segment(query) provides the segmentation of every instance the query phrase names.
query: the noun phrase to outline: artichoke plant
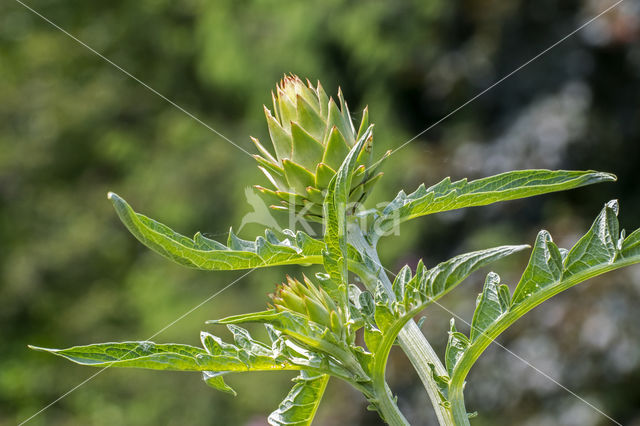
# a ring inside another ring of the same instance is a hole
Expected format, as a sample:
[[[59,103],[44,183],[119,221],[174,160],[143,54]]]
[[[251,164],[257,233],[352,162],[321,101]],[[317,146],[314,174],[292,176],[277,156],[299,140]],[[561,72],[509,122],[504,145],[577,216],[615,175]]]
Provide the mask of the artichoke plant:
[[[226,245],[197,233],[191,239],[148,217],[135,212],[122,198],[110,192],[109,197],[124,225],[145,245],[176,263],[203,270],[247,270],[287,265],[322,265],[325,271],[316,273],[315,280],[288,278],[270,297],[269,309],[209,321],[208,324],[226,325],[234,338],[230,342],[208,332],[201,333],[202,347],[180,344],[158,344],[148,341],[94,344],[60,349],[33,347],[84,365],[107,368],[124,367],[201,372],[207,385],[234,395],[224,376],[247,371],[299,371],[293,387],[267,421],[273,426],[311,425],[330,377],[343,380],[362,393],[384,421],[393,426],[409,426],[386,380],[387,364],[393,345],[399,343],[421,380],[441,426],[469,426],[469,416],[463,393],[470,369],[495,339],[525,314],[558,293],[608,271],[640,263],[640,228],[627,235],[617,221],[619,206],[615,199],[606,204],[587,233],[570,249],[558,248],[547,231],[540,231],[520,282],[512,286],[502,284],[497,273],[489,273],[470,322],[456,316],[469,327],[469,334],[461,333],[452,321],[444,357],[440,359],[413,318],[430,305],[435,304],[478,269],[529,247],[525,245],[502,246],[460,254],[428,269],[421,260],[414,272],[408,264],[395,274],[380,264],[378,249],[381,237],[404,221],[441,212],[534,196],[617,179],[611,174],[593,171],[517,170],[471,181],[446,178],[432,186],[421,185],[412,193],[401,192],[383,208],[371,211],[373,222],[363,226],[345,201],[361,202],[380,174],[371,171],[372,132],[365,109],[357,134],[341,93],[336,104],[317,84],[317,88],[291,75],[278,84],[274,98],[274,113],[265,110],[276,157],[255,140],[261,154],[255,158],[276,189],[259,191],[277,200],[278,207],[320,220],[326,211],[324,234],[316,239],[301,231],[284,230],[280,240],[269,226],[253,241],[243,240],[230,231]],[[257,323],[265,325],[268,340],[258,339],[240,324]],[[362,285],[350,284],[352,276]]]
[[[274,112],[264,107],[270,137],[274,150],[274,155],[255,138],[251,138],[260,153],[254,155],[259,167],[273,186],[273,190],[258,185],[254,187],[274,209],[296,212],[311,220],[322,221],[322,207],[327,187],[349,151],[360,139],[365,138],[366,142],[357,157],[357,165],[352,174],[349,201],[354,208],[365,199],[372,187],[382,175],[378,170],[383,160],[388,156],[389,151],[372,168],[373,125],[369,125],[367,107],[362,114],[362,119],[356,133],[349,110],[340,89],[338,91],[338,103],[326,94],[320,83],[315,87],[307,80],[305,84],[298,76],[290,75],[283,78],[272,95]]]

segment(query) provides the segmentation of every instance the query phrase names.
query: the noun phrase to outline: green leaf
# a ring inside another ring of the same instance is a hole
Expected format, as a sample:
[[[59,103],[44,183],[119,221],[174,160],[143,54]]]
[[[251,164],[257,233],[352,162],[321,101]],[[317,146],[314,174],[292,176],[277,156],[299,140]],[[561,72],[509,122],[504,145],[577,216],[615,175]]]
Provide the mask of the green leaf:
[[[373,327],[367,324],[365,327],[364,337],[365,343],[369,351],[374,354],[378,352],[380,348],[380,344],[382,343],[383,339],[383,332],[378,329]]]
[[[348,380],[367,380],[367,375],[355,359],[350,350],[350,346],[345,336],[336,335],[328,326],[314,322],[308,317],[295,312],[269,310],[259,312],[237,315],[217,320],[206,321],[210,324],[225,324],[260,323],[269,325],[279,332],[293,340],[297,344],[316,352],[316,356],[324,354],[337,360],[339,364],[330,365],[326,362],[326,372]]]
[[[514,292],[513,299],[509,301],[509,291],[505,285],[499,285],[499,277],[491,272],[488,277],[474,313],[470,343],[456,355],[451,375],[450,394],[460,394],[466,376],[477,359],[483,352],[503,331],[529,311],[553,296],[591,278],[612,270],[640,262],[639,231],[634,232],[626,238],[619,233],[617,201],[611,201],[605,205],[589,230],[569,251],[560,249],[554,244],[548,232],[543,230],[538,235],[528,264]]]
[[[347,258],[348,254],[346,233],[347,229],[347,206],[351,184],[352,173],[355,169],[357,157],[370,135],[370,131],[365,133],[349,152],[329,185],[323,206],[325,222],[324,226],[325,230],[324,238],[326,245],[326,252],[324,258],[325,268],[333,280],[346,286],[347,278]]]
[[[212,371],[216,372],[227,371],[239,372],[246,371],[297,370],[301,368],[286,362],[277,362],[270,356],[253,354],[229,344],[226,349],[220,353],[213,355],[204,349],[187,345],[175,344],[157,344],[147,341],[132,341],[134,342],[106,343],[72,347],[67,349],[52,349],[30,346],[31,349],[48,352],[67,359],[78,364],[99,367],[126,367],[159,370],[186,371]]]
[[[502,246],[459,255],[428,270],[421,261],[416,269],[416,274],[412,275],[409,267],[405,267],[397,274],[392,286],[395,297],[394,303],[389,301],[383,288],[377,290],[374,316],[376,328],[367,325],[365,336],[367,347],[373,354],[374,358],[373,374],[384,374],[385,365],[391,348],[404,325],[418,313],[431,303],[437,300],[454,288],[472,273],[481,267],[529,247],[525,245],[517,246]],[[468,342],[467,337],[456,331],[452,324],[448,347],[452,348],[446,359],[447,366],[452,366],[461,355]],[[368,292],[359,293],[360,308],[372,302],[362,303],[371,297]],[[376,334],[373,330],[379,330]]]
[[[276,410],[269,415],[268,420],[269,424],[275,426],[306,426],[311,425],[327,385],[329,379],[329,375],[317,375],[302,371],[299,376],[294,379],[296,383]]]
[[[468,182],[464,179],[452,183],[449,177],[439,183],[428,188],[422,185],[414,192],[408,195],[401,191],[395,199],[387,205],[374,225],[374,229],[386,232],[403,222],[420,216],[467,207],[486,205],[497,202],[529,197],[552,192],[566,190],[601,182],[617,180],[613,174],[593,171],[579,171],[521,170],[508,172],[497,175]]]
[[[500,286],[500,277],[493,272],[488,274],[483,288],[483,292],[479,295],[471,326],[470,339],[474,341],[493,323],[509,309],[509,291],[507,286]],[[500,291],[505,292],[501,298]]]
[[[403,295],[398,300],[405,308],[407,312],[416,312],[422,310],[429,304],[445,295],[459,284],[477,269],[510,255],[529,248],[529,245],[506,245],[458,255],[432,268],[428,269],[420,262],[413,277],[404,276]]]
[[[247,330],[232,324],[226,325],[233,335],[235,344],[224,342],[218,337],[206,332],[201,333],[202,348],[178,344],[157,344],[147,341],[98,344],[72,347],[67,349],[51,349],[29,346],[32,349],[48,352],[79,364],[98,367],[123,367],[180,371],[201,371],[205,382],[216,389],[235,395],[235,391],[224,382],[223,375],[234,372],[292,370],[305,371],[304,377],[311,379],[318,375],[330,374],[353,383],[366,379],[366,375],[354,375],[337,363],[333,357],[300,346],[286,339],[283,333],[269,324],[265,324],[271,344],[268,345],[254,339]],[[266,313],[257,313],[253,316],[259,317]],[[239,320],[230,322],[248,322]]]
[[[287,238],[280,240],[271,232],[267,231],[264,237],[259,237],[254,241],[242,240],[230,231],[227,245],[210,239],[197,232],[192,239],[177,233],[161,223],[135,212],[124,200],[114,193],[109,193],[108,197],[112,202],[119,217],[128,229],[140,242],[168,259],[189,267],[206,270],[234,270],[290,264],[308,264],[321,263],[324,244],[302,232],[285,231]]]
[[[449,337],[446,349],[445,362],[448,374],[451,375],[455,367],[459,360],[463,355],[465,351],[469,346],[470,343],[468,338],[463,334],[457,331],[455,325],[454,321],[452,318],[450,325]]]
[[[234,396],[238,396],[235,390],[226,384],[223,378],[223,374],[225,374],[228,372],[223,372],[203,371],[203,379],[206,384],[214,388],[223,392],[232,394]]]

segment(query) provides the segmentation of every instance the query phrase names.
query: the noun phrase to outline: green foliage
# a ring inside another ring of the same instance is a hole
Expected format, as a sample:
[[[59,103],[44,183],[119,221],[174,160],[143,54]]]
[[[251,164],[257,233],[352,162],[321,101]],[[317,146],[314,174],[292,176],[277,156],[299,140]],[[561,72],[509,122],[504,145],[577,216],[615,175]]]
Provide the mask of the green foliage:
[[[197,232],[193,239],[180,235],[164,225],[135,212],[124,200],[114,193],[109,193],[109,197],[123,223],[136,238],[148,247],[167,258],[180,264],[194,268],[208,270],[234,270],[293,264],[307,264],[320,263],[324,244],[302,232],[285,231],[288,236],[280,241],[271,229],[265,230],[265,237],[259,237],[254,241],[248,241],[238,238],[231,229],[226,246]]]
[[[353,285],[351,289],[351,302],[362,319],[365,327],[364,338],[367,348],[373,354],[374,362],[373,371],[377,372],[383,381],[387,361],[391,348],[405,324],[431,303],[435,302],[467,278],[471,273],[488,264],[527,248],[529,246],[503,246],[459,255],[428,270],[420,260],[414,276],[407,265],[397,274],[392,286],[392,293],[385,291],[384,287],[379,285],[373,295],[367,291],[363,292]]]
[[[370,143],[370,129],[360,139],[349,152],[328,187],[323,209],[325,220],[324,224],[325,232],[324,239],[326,246],[326,250],[324,254],[324,265],[332,279],[339,283],[344,283],[348,281],[347,275],[348,271],[347,260],[348,256],[347,243],[347,210],[353,207],[348,205],[349,195],[353,171],[356,165],[356,161],[359,155],[366,150],[366,144]],[[346,295],[346,285],[343,285],[343,289]]]
[[[613,200],[607,203],[586,234],[569,250],[558,248],[547,231],[541,231],[538,235],[528,264],[511,298],[508,285],[500,284],[500,277],[493,272],[488,275],[482,292],[479,296],[471,325],[471,332],[469,337],[457,332],[452,321],[446,353],[447,369],[451,378],[449,386],[449,394],[460,395],[465,379],[470,369],[481,354],[503,331],[529,311],[553,296],[591,278],[609,271],[640,262],[640,228],[626,238],[624,232],[620,232],[617,218],[619,206],[617,201]],[[460,400],[453,400],[454,404],[464,406]]]
[[[296,383],[277,409],[269,415],[268,420],[269,424],[276,426],[303,426],[310,425],[312,422],[320,402],[329,379],[328,375],[311,375],[303,371],[301,374],[294,379]]]
[[[166,226],[137,213],[116,194],[109,194],[121,220],[138,240],[161,255],[189,267],[208,270],[230,270],[300,264],[322,264],[324,271],[316,274],[316,282],[304,276],[303,283],[291,277],[272,294],[268,310],[231,316],[208,323],[226,324],[235,341],[232,345],[209,333],[201,333],[203,347],[145,342],[104,343],[59,350],[38,348],[80,364],[101,367],[125,367],[202,372],[205,383],[219,390],[236,395],[222,378],[232,372],[297,370],[301,372],[289,394],[269,418],[270,424],[310,425],[321,401],[329,376],[344,380],[362,393],[384,421],[392,425],[408,425],[387,383],[385,372],[392,344],[399,342],[423,380],[441,424],[467,424],[469,418],[463,399],[464,380],[473,363],[497,335],[526,312],[561,291],[603,272],[640,262],[640,230],[627,237],[620,235],[617,219],[618,202],[609,202],[586,235],[569,251],[556,248],[547,232],[541,231],[532,252],[531,259],[512,297],[497,275],[490,273],[478,301],[469,337],[457,331],[452,321],[443,365],[424,337],[408,334],[407,324],[428,305],[436,302],[480,268],[529,247],[524,245],[501,246],[459,255],[428,269],[421,260],[414,273],[405,265],[391,284],[378,258],[376,244],[382,235],[403,221],[433,213],[564,190],[616,179],[612,174],[589,171],[520,170],[469,182],[444,180],[426,190],[424,185],[408,196],[402,192],[382,210],[366,213],[377,219],[365,229],[353,203],[354,179],[370,180],[364,164],[371,155],[372,129],[363,124],[356,135],[344,99],[339,94],[340,108],[317,88],[303,85],[298,78],[285,77],[274,100],[276,116],[266,115],[276,153],[275,159],[256,141],[260,152],[283,167],[283,175],[291,189],[302,193],[314,184],[316,178],[306,169],[322,169],[328,150],[321,155],[316,140],[301,133],[320,135],[322,121],[307,115],[306,102],[330,118],[331,126],[324,126],[322,145],[339,157],[340,163],[324,190],[316,189],[321,198],[324,229],[323,239],[315,239],[302,232],[285,231],[285,239],[278,239],[270,228],[254,241],[242,240],[230,231],[227,246],[196,233],[193,239],[178,234]],[[270,341],[264,343],[236,324],[255,323],[264,324]],[[338,128],[342,136],[351,129],[347,150],[332,146],[332,129]],[[350,281],[349,271],[354,272],[365,287],[364,291]],[[297,212],[297,203],[282,206]],[[364,346],[356,336],[362,327]]]
[[[497,202],[529,197],[541,194],[571,189],[600,182],[615,181],[616,177],[612,174],[592,171],[580,171],[518,170],[468,182],[466,178],[452,183],[448,177],[437,184],[427,188],[423,185],[407,196],[402,190],[382,211],[375,225],[386,231],[401,222],[429,214],[468,207],[488,205]]]
[[[213,274],[181,268],[149,251],[122,229],[104,195],[112,189],[145,213],[190,237],[198,230],[225,244],[229,224],[245,240],[263,234],[256,224],[240,228],[242,216],[249,210],[242,191],[253,182],[267,186],[253,160],[14,2],[2,2],[0,9],[1,78],[0,133],[0,298],[3,302],[0,354],[0,418],[16,425],[94,373],[41,353],[25,352],[27,342],[51,347],[111,340],[144,339],[227,284],[235,272]],[[191,1],[178,4],[170,1],[116,2],[99,0],[85,3],[57,1],[26,3],[249,151],[248,133],[269,144],[261,103],[269,105],[271,85],[288,69],[322,83],[331,95],[341,84],[356,124],[366,103],[376,124],[375,154],[395,148],[513,69],[514,62],[554,41],[554,34],[566,33],[593,11],[595,3],[583,0],[545,8],[520,7],[522,3],[503,2],[489,9],[484,2],[367,2]],[[619,7],[614,19],[598,19],[599,37],[578,37],[556,49],[394,154],[366,207],[393,197],[401,187],[412,191],[423,181],[429,186],[446,176],[478,178],[511,169],[532,168],[594,169],[615,172],[620,182],[531,200],[404,223],[399,238],[389,238],[380,247],[383,264],[396,272],[400,262],[425,256],[435,263],[461,251],[533,241],[539,226],[549,227],[558,241],[569,241],[592,217],[589,211],[610,198],[619,197],[630,227],[640,215],[637,186],[637,162],[640,152],[640,120],[628,119],[637,113],[637,40],[619,29],[621,22],[636,22],[634,8]],[[591,286],[558,301],[553,309],[564,313],[562,322],[538,321],[547,311],[535,309],[525,331],[561,352],[549,365],[563,382],[577,363],[584,374],[571,376],[570,383],[622,424],[633,423],[637,405],[633,399],[639,367],[626,342],[638,342],[638,295],[629,272],[603,276]],[[290,387],[287,373],[233,376],[233,383],[243,398],[204,391],[193,375],[119,371],[107,372],[37,416],[31,423],[88,424],[103,426],[114,424],[245,424],[274,408]],[[300,277],[298,267],[259,269],[154,339],[162,342],[185,342],[205,319],[257,309],[284,272]],[[569,401],[556,401],[557,392],[532,392],[524,380],[517,388],[506,374],[491,377],[496,390],[509,385],[509,399],[496,399],[494,392],[476,392],[481,422],[502,425],[548,422],[559,415]],[[353,408],[361,402],[347,387],[335,387],[325,397],[319,423],[345,418],[355,423],[369,423],[371,414]],[[579,329],[594,324],[607,328],[616,350],[604,351]],[[402,375],[403,397],[416,401],[422,391],[415,379],[407,383]],[[520,257],[495,265],[501,277],[516,275]],[[425,331],[446,314],[434,305],[426,313]],[[429,410],[411,410],[412,423],[428,423]],[[447,295],[447,306],[461,306],[465,289]],[[477,372],[478,382],[492,374],[488,368]],[[271,390],[251,399],[252,388]],[[506,346],[520,333],[510,333],[503,342]],[[400,376],[388,376],[392,389]],[[501,357],[499,349],[486,356]],[[611,368],[583,368],[608,364]]]

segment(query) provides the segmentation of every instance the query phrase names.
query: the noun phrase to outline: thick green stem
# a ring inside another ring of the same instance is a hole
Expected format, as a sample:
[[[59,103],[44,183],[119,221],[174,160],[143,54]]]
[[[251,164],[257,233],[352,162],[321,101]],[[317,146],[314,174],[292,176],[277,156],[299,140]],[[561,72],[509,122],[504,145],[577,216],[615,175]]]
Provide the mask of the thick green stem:
[[[433,364],[438,375],[445,375],[446,371],[440,360],[422,332],[414,321],[410,320],[403,328],[398,335],[398,339],[402,348],[415,369],[428,394],[437,416],[440,425],[444,426],[455,425],[463,425],[468,424],[468,420],[464,423],[460,423],[455,421],[451,410],[443,406],[438,387],[432,376],[430,364]]]
[[[451,404],[451,408],[454,421],[456,425],[462,426],[466,426],[470,425],[469,418],[465,405],[463,391],[463,387],[457,387],[454,389],[450,388],[448,397]]]
[[[385,421],[385,422],[391,426],[408,426],[410,425],[404,416],[400,411],[394,399],[391,391],[384,381],[375,386],[376,405]]]
[[[432,376],[432,371],[430,365],[434,366],[437,375],[445,375],[446,371],[442,363],[429,343],[414,321],[410,320],[399,333],[398,339],[403,350],[414,367],[428,394],[434,409],[440,425],[445,426],[463,425],[468,424],[468,420],[464,423],[456,423],[451,410],[443,406],[438,387]],[[357,225],[352,223],[348,230],[349,241],[360,253],[367,255],[378,269],[374,271],[359,271],[361,277],[370,291],[375,290],[376,281],[380,280],[384,286],[390,298],[395,298],[390,281],[380,261],[376,250],[366,239]]]

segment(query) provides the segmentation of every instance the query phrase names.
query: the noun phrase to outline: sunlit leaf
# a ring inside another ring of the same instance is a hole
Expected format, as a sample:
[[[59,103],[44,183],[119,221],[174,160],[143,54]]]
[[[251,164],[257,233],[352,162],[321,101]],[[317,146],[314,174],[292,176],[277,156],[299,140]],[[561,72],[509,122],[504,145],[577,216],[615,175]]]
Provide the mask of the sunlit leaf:
[[[296,383],[276,410],[269,415],[268,420],[269,424],[275,426],[306,426],[311,425],[327,385],[329,379],[329,375],[317,375],[302,371],[299,376],[294,379]]]
[[[325,231],[324,238],[326,245],[326,252],[324,258],[324,264],[327,271],[337,283],[347,283],[347,259],[348,255],[347,242],[347,210],[352,176],[358,156],[371,136],[370,128],[352,148],[329,185],[323,207],[325,224],[324,222]]]
[[[254,241],[242,240],[230,231],[227,246],[197,233],[192,239],[177,233],[161,223],[135,212],[124,200],[114,193],[109,193],[109,198],[112,202],[120,219],[134,236],[145,245],[168,259],[193,268],[208,270],[234,270],[292,264],[307,264],[322,263],[322,252],[324,244],[302,232],[285,231],[288,237],[280,240],[268,229],[264,237],[259,237]]]
[[[538,235],[528,264],[510,300],[508,287],[500,284],[498,275],[490,272],[473,316],[471,337],[466,344],[447,349],[446,359],[452,361],[449,370],[451,376],[451,389],[455,388],[458,395],[470,369],[481,354],[503,331],[529,311],[551,297],[588,279],[612,270],[640,262],[640,253],[639,234],[637,230],[627,237],[620,233],[617,217],[618,211],[618,201],[610,201],[602,210],[587,233],[569,250],[558,249],[548,232],[543,230]]]
[[[276,312],[272,310],[233,316],[208,322],[218,324],[230,324],[257,323],[268,324],[283,335],[293,340],[296,344],[316,352],[316,356],[329,357],[338,363],[325,358],[327,371],[339,377],[357,380],[368,380],[368,375],[360,365],[351,351],[351,346],[344,336],[335,334],[328,326],[314,322],[304,315],[289,311]]]
[[[487,205],[497,202],[529,197],[547,193],[566,190],[596,183],[608,181],[613,181],[617,178],[613,174],[593,171],[582,171],[519,170],[504,173],[468,182],[466,178],[452,183],[449,177],[437,184],[427,188],[423,185],[407,196],[402,190],[383,210],[374,225],[374,229],[378,229],[384,232],[392,229],[400,223],[420,216],[467,207]]]
[[[160,370],[189,371],[236,371],[296,370],[301,368],[287,363],[278,363],[272,358],[268,356],[251,354],[236,347],[227,348],[221,353],[213,355],[204,349],[187,345],[175,344],[157,344],[147,341],[134,342],[106,343],[72,347],[67,349],[50,349],[31,346],[32,349],[44,351],[63,357],[78,364],[99,367],[127,367]]]

